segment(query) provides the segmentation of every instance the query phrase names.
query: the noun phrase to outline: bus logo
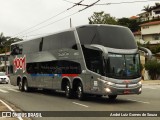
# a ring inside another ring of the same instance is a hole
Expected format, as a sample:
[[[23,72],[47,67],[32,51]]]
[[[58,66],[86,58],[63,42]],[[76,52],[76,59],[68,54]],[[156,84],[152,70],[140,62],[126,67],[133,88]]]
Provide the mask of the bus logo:
[[[19,70],[19,69],[23,70],[23,74],[25,72],[26,68],[26,56],[24,54],[24,57],[21,57],[19,58],[16,56],[13,62],[14,63],[15,71],[16,74],[17,70]]]

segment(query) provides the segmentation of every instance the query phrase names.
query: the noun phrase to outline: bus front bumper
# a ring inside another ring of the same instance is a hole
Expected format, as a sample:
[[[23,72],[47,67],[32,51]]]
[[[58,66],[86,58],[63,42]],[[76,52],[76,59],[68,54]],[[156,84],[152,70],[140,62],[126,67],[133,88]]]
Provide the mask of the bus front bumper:
[[[126,85],[126,87],[117,87],[108,85],[104,87],[104,93],[103,91],[104,95],[122,95],[137,94],[141,94],[142,90],[142,85],[137,84],[135,87],[129,87],[129,85]]]

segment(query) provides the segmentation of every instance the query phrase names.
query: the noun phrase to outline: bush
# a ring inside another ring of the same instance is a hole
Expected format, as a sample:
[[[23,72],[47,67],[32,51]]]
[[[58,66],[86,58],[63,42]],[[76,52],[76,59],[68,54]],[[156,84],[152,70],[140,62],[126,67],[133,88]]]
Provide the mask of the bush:
[[[152,60],[148,61],[145,65],[145,69],[148,70],[149,76],[150,74],[151,79],[157,79],[160,74],[160,62],[159,62],[156,60]]]

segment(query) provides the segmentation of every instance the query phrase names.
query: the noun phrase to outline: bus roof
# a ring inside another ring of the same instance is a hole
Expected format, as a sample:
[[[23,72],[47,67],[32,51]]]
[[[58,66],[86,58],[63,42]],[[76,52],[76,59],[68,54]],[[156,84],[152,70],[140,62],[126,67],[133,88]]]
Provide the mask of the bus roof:
[[[106,26],[114,27],[118,27],[127,28],[127,27],[116,25],[102,24],[89,24],[85,25],[82,25],[75,27],[70,28],[65,30],[63,30],[53,33],[47,34],[43,36],[37,37],[30,39],[17,42],[10,44],[12,45],[26,42],[32,40],[38,39],[44,37],[45,37],[56,34],[63,32],[75,30],[75,29],[80,28],[92,26],[104,26],[108,27]]]

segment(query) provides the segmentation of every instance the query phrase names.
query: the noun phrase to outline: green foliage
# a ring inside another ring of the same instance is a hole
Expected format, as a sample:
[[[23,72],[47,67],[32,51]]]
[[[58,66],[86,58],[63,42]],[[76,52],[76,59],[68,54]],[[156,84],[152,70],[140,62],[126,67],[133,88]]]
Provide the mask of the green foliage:
[[[109,24],[118,25],[116,24],[123,26],[125,26],[131,29],[132,32],[138,31],[140,28],[139,24],[136,20],[132,20],[127,18],[124,18],[118,19],[118,22],[115,17],[110,16],[110,14],[103,13],[105,12],[103,11],[101,12],[94,12],[92,16],[88,18],[89,22],[89,24]]]
[[[92,16],[88,18],[89,22],[89,24],[111,24],[116,25],[117,23],[116,18],[115,17],[111,17],[110,14],[103,13],[105,12],[103,11],[101,12],[94,12]]]
[[[147,6],[143,6],[145,7],[141,10],[148,12],[150,12],[152,8],[148,5]]]
[[[157,79],[158,77],[159,74],[160,76],[160,62],[159,62],[156,60],[152,60],[148,61],[145,65],[145,69],[148,70],[149,74],[151,77],[151,79]]]
[[[23,39],[16,38],[12,38],[7,36],[6,38],[3,34],[2,32],[0,35],[0,53],[8,52],[10,48],[10,45],[15,42],[21,41]]]
[[[139,23],[135,20],[134,20],[127,18],[120,18],[122,19],[118,19],[118,25],[126,26],[126,27],[130,28],[131,31],[134,32],[139,30],[140,28]]]
[[[158,46],[150,47],[149,48],[153,54],[159,53],[160,51],[160,45],[156,45]]]

